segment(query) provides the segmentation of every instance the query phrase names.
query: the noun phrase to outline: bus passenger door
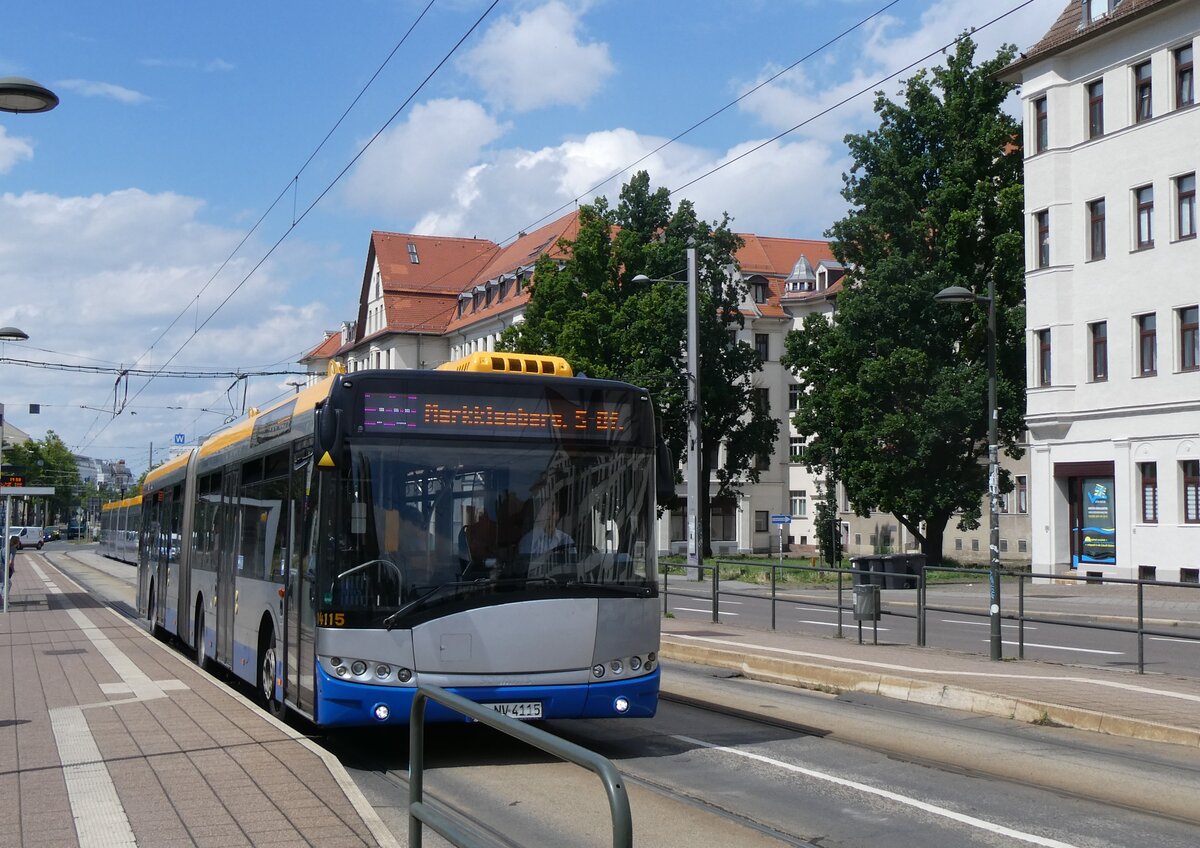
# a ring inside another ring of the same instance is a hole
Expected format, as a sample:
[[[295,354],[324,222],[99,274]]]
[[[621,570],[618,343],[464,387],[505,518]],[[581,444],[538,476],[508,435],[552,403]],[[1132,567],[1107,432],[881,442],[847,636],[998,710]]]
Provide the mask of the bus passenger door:
[[[239,491],[239,467],[226,469],[222,482],[220,529],[221,547],[218,557],[216,583],[216,659],[223,664],[233,668],[233,639],[237,564],[240,554],[241,541]]]
[[[291,557],[289,567],[286,635],[287,675],[287,698],[297,708],[311,715],[314,709],[314,662],[315,620],[314,597],[315,529],[313,521],[316,492],[309,492],[312,456],[311,444],[300,444],[295,452],[290,490]]]

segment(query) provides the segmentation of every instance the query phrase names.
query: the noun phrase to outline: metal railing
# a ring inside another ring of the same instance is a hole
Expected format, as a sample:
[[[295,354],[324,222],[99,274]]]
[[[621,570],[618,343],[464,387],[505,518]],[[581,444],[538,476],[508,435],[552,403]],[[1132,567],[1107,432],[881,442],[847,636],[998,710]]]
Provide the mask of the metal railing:
[[[601,779],[607,794],[612,822],[614,848],[632,848],[632,820],[627,794],[622,776],[611,761],[589,750],[439,687],[422,685],[417,689],[411,709],[410,722],[409,809],[408,843],[411,848],[422,848],[422,824],[427,825],[458,848],[484,848],[492,843],[479,840],[457,820],[426,804],[423,798],[425,709],[428,700],[432,700],[553,755],[591,770]]]
[[[1001,579],[1016,582],[1016,612],[1001,610],[1001,619],[1017,623],[1018,658],[1025,658],[1025,624],[1040,624],[1134,634],[1137,639],[1137,673],[1145,674],[1145,641],[1147,637],[1168,638],[1200,642],[1200,620],[1185,622],[1196,626],[1197,633],[1188,633],[1177,628],[1169,631],[1148,627],[1145,614],[1145,592],[1147,588],[1171,588],[1200,590],[1200,584],[1194,583],[1087,575],[1031,572],[1022,570],[1001,570]],[[988,618],[988,610],[928,604],[927,571],[988,578],[989,568],[925,566],[912,575],[897,575],[822,566],[736,560],[715,560],[700,566],[699,581],[686,581],[694,585],[704,584],[706,570],[716,569],[712,582],[715,621],[720,597],[734,597],[759,600],[768,599],[770,604],[770,629],[777,629],[776,605],[779,601],[792,602],[795,598],[779,595],[778,573],[794,572],[836,575],[836,600],[825,602],[806,594],[805,605],[837,611],[836,636],[843,638],[843,613],[853,612],[853,602],[846,603],[844,588],[847,583],[852,586],[861,580],[892,577],[910,577],[915,581],[916,601],[911,612],[895,605],[881,604],[881,613],[897,618],[915,619],[918,646],[926,646],[926,618],[929,611]],[[1070,613],[1058,618],[1026,614],[1026,584],[1036,580],[1077,582],[1087,584],[1127,585],[1137,587],[1128,625],[1093,620],[1104,616]],[[728,590],[721,587],[721,568],[730,569],[756,569],[770,572],[769,585],[760,590]],[[660,570],[664,615],[669,611],[670,563],[664,563]],[[1013,592],[1005,592],[1003,598],[1013,598]]]

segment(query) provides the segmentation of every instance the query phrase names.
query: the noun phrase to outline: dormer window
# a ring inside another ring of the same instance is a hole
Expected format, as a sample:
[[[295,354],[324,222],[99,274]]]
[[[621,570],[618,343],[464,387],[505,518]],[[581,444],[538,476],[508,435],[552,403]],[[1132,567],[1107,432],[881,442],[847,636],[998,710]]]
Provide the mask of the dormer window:
[[[816,277],[816,290],[822,291],[828,288],[828,270],[822,267],[818,269]]]
[[[766,282],[760,281],[756,281],[752,287],[754,302],[760,304],[766,303],[768,299],[768,286]]]
[[[407,244],[407,248],[410,261],[411,264],[415,265],[420,263],[416,245],[414,242],[410,241]]]
[[[1085,23],[1091,23],[1103,19],[1110,12],[1116,9],[1120,4],[1122,0],[1082,0],[1082,2],[1086,16]]]
[[[500,277],[499,290],[499,300],[502,302],[507,296],[513,277],[506,275]]]

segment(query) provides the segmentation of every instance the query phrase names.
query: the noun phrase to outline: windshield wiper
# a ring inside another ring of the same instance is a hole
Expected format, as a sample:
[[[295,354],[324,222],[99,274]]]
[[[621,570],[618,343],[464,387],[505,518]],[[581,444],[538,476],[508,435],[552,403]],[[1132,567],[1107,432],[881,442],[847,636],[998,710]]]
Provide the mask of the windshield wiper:
[[[644,585],[640,586],[635,586],[624,584],[602,583],[582,581],[572,581],[565,584],[569,587],[576,587],[611,590],[623,594],[646,597],[650,597],[650,587]]]
[[[394,629],[398,620],[408,613],[420,608],[435,597],[440,597],[449,589],[475,589],[494,586],[495,582],[484,580],[462,581],[439,584],[425,594],[410,601],[388,616],[382,623],[388,631]],[[454,595],[461,594],[455,591]]]

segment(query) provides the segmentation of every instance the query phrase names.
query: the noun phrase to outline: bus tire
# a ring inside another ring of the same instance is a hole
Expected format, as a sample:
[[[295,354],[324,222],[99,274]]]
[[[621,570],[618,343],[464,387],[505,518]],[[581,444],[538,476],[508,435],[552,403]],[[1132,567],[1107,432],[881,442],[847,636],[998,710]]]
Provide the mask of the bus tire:
[[[206,652],[204,610],[202,599],[197,599],[196,612],[194,620],[194,634],[195,664],[203,670],[209,669],[209,659]]]
[[[276,695],[277,657],[275,636],[271,622],[265,617],[260,629],[259,641],[257,687],[258,701],[270,715],[281,719],[286,713],[286,705]]]

